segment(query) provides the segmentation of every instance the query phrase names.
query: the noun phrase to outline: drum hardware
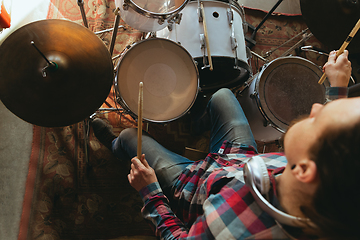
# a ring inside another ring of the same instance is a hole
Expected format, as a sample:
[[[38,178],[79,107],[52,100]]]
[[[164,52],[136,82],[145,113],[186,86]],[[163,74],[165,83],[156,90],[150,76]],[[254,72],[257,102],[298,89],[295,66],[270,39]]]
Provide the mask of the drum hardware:
[[[207,50],[208,58],[209,68],[211,72],[213,69],[213,65],[211,55],[209,40],[207,28],[205,14],[203,2],[200,2],[201,11],[202,17],[203,28],[204,32],[205,46]],[[202,69],[206,68],[208,67],[204,65]],[[199,19],[200,21],[200,18]]]
[[[272,127],[279,131],[279,132],[284,133],[285,133],[285,131],[277,126],[276,124],[272,122],[270,118],[268,118],[261,105],[260,100],[259,93],[256,91],[251,94],[250,93],[250,98],[255,100],[255,102],[260,113],[264,119],[263,123],[263,127]]]
[[[101,30],[93,33],[97,35],[100,34],[101,34],[115,30],[113,29],[115,28],[111,28],[109,29]],[[123,25],[119,25],[118,27],[119,29],[122,28],[125,32],[127,30],[125,26]]]
[[[314,35],[311,33],[307,34],[304,34],[301,40],[300,40],[289,49],[279,56],[282,57],[289,55],[295,48],[296,48],[300,45],[301,45],[306,41],[312,37]]]
[[[112,39],[111,37],[111,43],[109,48],[110,56],[112,56],[113,52],[116,39],[119,26],[120,18],[119,12],[120,10],[119,8],[116,8],[115,12],[114,10],[115,17],[116,15],[113,29]]]
[[[235,37],[234,24],[233,26],[234,15],[233,11],[231,7],[231,3],[229,3],[229,8],[227,11],[227,13],[229,24],[231,27],[231,37],[230,35],[231,48],[234,52],[235,53],[235,57],[234,68],[240,70],[240,68],[238,65],[238,61],[237,50],[238,44]]]
[[[198,7],[197,8],[198,21],[201,22],[203,22],[203,17],[201,7],[201,0],[197,0]]]
[[[252,55],[253,55],[266,63],[270,62],[269,61],[269,60],[266,59],[255,52],[251,51],[250,51]]]
[[[169,31],[172,31],[173,29],[173,24],[180,24],[182,16],[182,13],[177,13],[174,17],[168,20],[168,24],[169,23],[167,27]]]
[[[84,26],[87,28],[88,28],[88,24],[85,11],[84,8],[84,1],[82,0],[78,0],[77,3],[80,9],[81,14]]]
[[[256,40],[255,42],[256,34],[257,32],[264,23],[268,18],[276,9],[281,3],[284,0],[278,0],[278,1],[266,15],[259,24],[255,27],[250,24],[247,24],[253,32],[250,38],[247,36],[245,36],[245,40],[249,43],[248,44],[247,46],[251,49],[254,46],[256,45]]]
[[[200,34],[200,42],[201,48],[203,52],[203,66],[201,68],[202,70],[208,68],[210,68],[210,66],[211,65],[207,64],[206,52],[205,48],[206,49],[205,37],[204,34]]]
[[[324,55],[328,57],[329,55],[329,54],[318,48],[314,46],[310,46],[312,45],[308,46],[304,46],[300,48],[303,51],[312,52],[316,53],[320,55]]]
[[[38,52],[44,59],[47,63],[47,64],[43,69],[42,67],[41,73],[42,71],[42,76],[45,78],[47,76],[46,71],[47,68],[49,68],[49,70],[54,71],[58,69],[58,65],[54,62],[53,61],[49,61],[45,55],[37,48],[34,42],[34,41],[29,42],[31,43],[31,44]]]
[[[271,51],[266,52],[264,56],[262,57],[266,58],[268,57],[274,52],[280,48],[294,40],[296,38],[306,33],[309,29],[307,28],[301,31],[301,32],[297,34],[293,37],[286,41],[282,44],[273,49],[269,50]]]

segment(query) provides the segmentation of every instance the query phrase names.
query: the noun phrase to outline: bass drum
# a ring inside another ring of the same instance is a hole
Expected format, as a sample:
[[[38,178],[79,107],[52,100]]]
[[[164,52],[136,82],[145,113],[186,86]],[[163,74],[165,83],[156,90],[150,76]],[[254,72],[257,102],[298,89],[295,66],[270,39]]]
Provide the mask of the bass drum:
[[[117,71],[115,81],[115,87],[120,105],[137,119],[138,110],[139,83],[143,81],[143,118],[147,121],[157,123],[166,123],[177,119],[189,111],[196,99],[199,88],[198,72],[195,64],[190,54],[182,47],[176,43],[170,40],[164,39],[151,38],[136,43],[123,53],[117,67]]]
[[[213,1],[206,0],[202,1],[204,8],[207,32],[213,65],[213,71],[210,71],[209,67],[205,67],[208,61],[207,56],[208,56],[204,38],[204,26],[203,22],[199,22],[198,9],[198,1],[190,1],[181,12],[182,16],[179,24],[173,24],[155,33],[158,37],[170,39],[182,45],[190,53],[197,63],[200,79],[200,84],[202,92],[210,92],[225,87],[231,88],[242,84],[250,77],[251,69],[248,64],[246,46],[244,34],[246,28],[243,9],[234,1]]]
[[[310,61],[299,57],[280,57],[263,66],[262,70],[253,77],[250,86],[243,91],[238,99],[250,124],[255,140],[263,142],[269,142],[277,140],[281,138],[288,128],[292,121],[309,114],[314,103],[325,103],[325,86],[329,85],[327,80],[321,85],[317,83],[322,75],[322,69]]]

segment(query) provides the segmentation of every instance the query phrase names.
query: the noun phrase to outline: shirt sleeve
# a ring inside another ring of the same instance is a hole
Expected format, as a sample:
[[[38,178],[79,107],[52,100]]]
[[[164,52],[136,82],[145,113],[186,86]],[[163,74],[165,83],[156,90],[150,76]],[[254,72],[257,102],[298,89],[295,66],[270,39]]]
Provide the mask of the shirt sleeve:
[[[162,239],[195,239],[198,237],[202,237],[207,234],[207,230],[204,226],[205,220],[201,215],[197,220],[191,227],[189,230],[182,221],[174,214],[169,205],[169,201],[163,193],[161,188],[158,182],[155,182],[140,190],[140,195],[144,203],[144,206],[142,210],[143,217],[151,222],[155,228],[155,235],[160,237]]]
[[[327,87],[326,90],[325,97],[327,101],[328,102],[336,99],[343,98],[347,98],[348,94],[348,88],[346,87]]]

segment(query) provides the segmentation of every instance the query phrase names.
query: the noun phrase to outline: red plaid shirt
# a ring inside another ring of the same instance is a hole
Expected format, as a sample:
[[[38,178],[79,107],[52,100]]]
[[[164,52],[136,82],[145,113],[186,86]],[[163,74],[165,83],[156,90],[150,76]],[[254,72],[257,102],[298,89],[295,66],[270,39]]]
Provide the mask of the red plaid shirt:
[[[142,210],[143,216],[152,222],[156,229],[156,235],[164,239],[281,239],[289,238],[278,224],[258,206],[244,182],[242,166],[245,160],[257,154],[254,148],[250,146],[225,141],[218,154],[209,154],[205,160],[198,161],[190,165],[182,172],[174,186],[175,192],[173,198],[177,201],[177,205],[171,209],[168,200],[164,195],[158,183],[153,183],[142,189],[140,194],[145,204]],[[259,154],[264,160],[268,168],[272,186],[270,193],[271,203],[276,207],[280,208],[276,196],[276,184],[274,176],[282,172],[287,161],[282,153]],[[327,90],[328,99],[346,97],[347,92],[346,88],[332,88]]]

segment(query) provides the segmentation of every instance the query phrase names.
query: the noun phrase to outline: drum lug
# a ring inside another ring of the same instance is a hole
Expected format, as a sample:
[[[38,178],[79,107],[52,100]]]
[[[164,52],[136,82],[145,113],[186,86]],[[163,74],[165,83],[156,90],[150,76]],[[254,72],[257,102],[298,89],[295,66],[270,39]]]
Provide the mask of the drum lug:
[[[271,126],[270,122],[269,122],[266,120],[264,120],[263,125],[265,127]]]
[[[159,26],[160,25],[164,24],[165,20],[163,18],[159,18],[158,21]]]
[[[129,4],[128,3],[124,3],[122,7],[123,7],[123,10],[127,11],[129,7]]]
[[[173,25],[174,23],[179,24],[180,24],[182,17],[182,13],[178,13],[176,14],[168,20],[169,25],[167,26],[169,31],[172,31],[173,29]]]
[[[173,21],[172,23],[171,21],[167,27],[170,32],[173,30]]]
[[[256,99],[258,95],[257,92],[253,92],[255,93],[250,94],[250,98],[255,99]]]

